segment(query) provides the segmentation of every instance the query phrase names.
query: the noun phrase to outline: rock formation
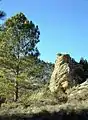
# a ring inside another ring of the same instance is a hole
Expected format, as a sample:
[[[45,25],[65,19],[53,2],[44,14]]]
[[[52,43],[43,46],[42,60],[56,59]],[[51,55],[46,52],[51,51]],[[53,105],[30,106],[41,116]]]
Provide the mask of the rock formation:
[[[78,74],[77,72],[81,71],[80,72],[81,74],[82,68],[77,62],[74,62],[76,61],[72,59],[69,54],[60,54],[56,56],[58,57],[57,58],[55,64],[54,70],[51,77],[50,82],[50,83],[49,87],[51,92],[58,92],[60,88],[61,89],[64,91],[69,88],[77,84],[79,80],[80,82],[82,78]]]
[[[88,102],[88,80],[86,80],[86,81],[78,85],[73,87],[67,91],[68,101],[68,102],[73,103],[76,101],[76,102],[79,101],[77,102],[81,101],[79,102],[83,101],[84,103],[87,102]]]

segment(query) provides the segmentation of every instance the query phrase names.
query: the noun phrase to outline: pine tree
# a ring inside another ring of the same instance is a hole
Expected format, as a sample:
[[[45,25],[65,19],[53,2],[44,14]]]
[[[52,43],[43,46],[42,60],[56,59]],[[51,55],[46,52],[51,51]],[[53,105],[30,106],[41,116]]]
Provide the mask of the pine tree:
[[[4,68],[8,69],[11,72],[9,73],[13,72],[15,74],[14,85],[15,86],[14,99],[16,102],[18,99],[18,95],[19,91],[18,86],[19,86],[18,81],[21,75],[25,70],[25,68],[26,68],[31,65],[33,61],[30,60],[30,57],[31,59],[33,55],[36,59],[38,57],[40,53],[39,52],[36,46],[36,45],[39,41],[39,37],[40,33],[38,26],[34,26],[36,25],[31,21],[28,21],[24,14],[23,13],[19,13],[12,17],[7,20],[4,24],[4,28],[0,33],[0,65]]]

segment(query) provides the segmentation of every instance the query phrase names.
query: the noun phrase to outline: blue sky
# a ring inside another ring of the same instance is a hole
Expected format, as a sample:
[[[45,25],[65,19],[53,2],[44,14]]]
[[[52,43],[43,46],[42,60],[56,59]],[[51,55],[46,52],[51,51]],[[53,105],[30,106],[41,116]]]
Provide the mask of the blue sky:
[[[57,52],[58,53],[68,53],[74,58],[78,61],[79,61],[80,57],[88,58],[88,0],[2,0],[0,4],[0,8],[4,10],[7,14],[7,18],[12,16],[19,12],[23,12],[29,20],[31,20],[36,24],[39,26],[41,34],[40,37],[40,44],[39,42],[38,47],[39,49],[41,54],[40,58],[46,61],[53,62],[55,61]]]

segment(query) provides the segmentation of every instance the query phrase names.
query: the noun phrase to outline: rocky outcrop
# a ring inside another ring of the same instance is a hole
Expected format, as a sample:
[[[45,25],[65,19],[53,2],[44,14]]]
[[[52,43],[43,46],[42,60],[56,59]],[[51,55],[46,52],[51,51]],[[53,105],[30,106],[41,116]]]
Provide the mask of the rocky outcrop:
[[[77,84],[79,82],[77,81],[82,81],[82,79],[80,75],[82,71],[82,67],[76,62],[74,62],[76,61],[72,59],[69,54],[61,54],[57,55],[57,58],[55,64],[54,70],[51,77],[50,82],[50,83],[49,87],[51,92],[58,92],[60,88],[61,89],[64,91],[69,88]]]
[[[67,91],[68,101],[68,102],[72,103],[72,102],[76,101],[80,102],[78,101],[82,102],[80,101],[84,101],[88,102],[88,80],[86,80],[86,81],[81,84],[80,84],[76,86],[75,86]]]

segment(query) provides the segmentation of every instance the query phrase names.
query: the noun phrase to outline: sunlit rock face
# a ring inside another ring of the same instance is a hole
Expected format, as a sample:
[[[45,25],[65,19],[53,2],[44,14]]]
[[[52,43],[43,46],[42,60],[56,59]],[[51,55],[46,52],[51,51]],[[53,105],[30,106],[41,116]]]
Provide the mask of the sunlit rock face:
[[[67,89],[72,86],[76,84],[76,77],[79,77],[81,80],[80,76],[79,76],[75,74],[75,69],[79,68],[79,65],[77,63],[72,61],[72,59],[69,54],[60,54],[56,56],[58,57],[57,58],[55,64],[54,70],[51,76],[50,83],[49,87],[51,92],[56,92],[60,90],[58,89],[61,89],[65,91]]]
[[[88,104],[88,80],[86,80],[86,81],[82,83],[79,85],[73,87],[67,91],[68,98],[68,102],[73,103],[76,101],[77,103],[77,100],[79,104],[79,100],[81,103],[81,101],[85,103],[87,103],[83,105],[87,106],[85,105]]]

